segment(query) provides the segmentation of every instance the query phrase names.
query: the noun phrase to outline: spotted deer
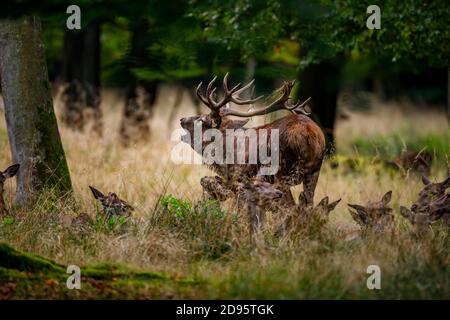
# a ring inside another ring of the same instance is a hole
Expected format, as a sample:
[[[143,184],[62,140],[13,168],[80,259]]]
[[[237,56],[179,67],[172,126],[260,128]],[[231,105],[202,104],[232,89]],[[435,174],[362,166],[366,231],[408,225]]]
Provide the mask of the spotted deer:
[[[268,124],[251,128],[256,131],[258,143],[262,143],[261,134],[263,129],[267,130],[269,139],[273,128],[279,131],[279,169],[273,176],[261,178],[260,171],[262,165],[260,161],[254,164],[227,164],[214,163],[209,166],[221,178],[221,183],[216,186],[225,187],[233,191],[229,195],[235,194],[235,183],[250,181],[256,177],[274,184],[276,188],[283,192],[283,201],[287,206],[295,204],[290,191],[290,187],[303,183],[303,192],[308,203],[312,203],[316,186],[325,152],[325,140],[323,132],[315,122],[308,117],[305,107],[309,100],[294,103],[290,97],[290,93],[294,85],[294,81],[287,81],[277,91],[279,97],[263,108],[255,110],[245,111],[236,110],[231,107],[232,103],[236,105],[252,105],[261,100],[262,96],[254,99],[244,99],[239,96],[253,86],[254,79],[241,88],[239,84],[230,89],[228,82],[228,72],[223,79],[223,97],[218,101],[214,84],[217,78],[216,76],[208,85],[205,93],[201,92],[202,82],[197,87],[196,92],[201,102],[211,110],[209,114],[186,117],[180,120],[181,127],[187,132],[182,138],[183,141],[189,143],[192,148],[198,152],[194,140],[187,137],[194,137],[194,129],[197,124],[203,132],[213,128],[219,130],[225,137],[227,129],[242,129],[245,133],[248,129],[243,126],[250,120],[232,120],[230,116],[248,118],[259,115],[263,115],[280,110],[288,110],[291,114]],[[245,156],[247,160],[249,156],[248,141],[246,141]],[[206,146],[202,143],[201,148],[202,156]],[[269,144],[266,148],[271,152]]]
[[[402,206],[400,208],[400,214],[404,217],[413,225],[418,232],[424,232],[430,225],[439,220],[441,220],[445,225],[450,226],[450,193],[446,193],[446,191],[450,186],[450,176],[445,179],[444,181],[435,183],[431,182],[426,176],[422,176],[422,181],[425,187],[420,191],[417,201],[409,208]]]
[[[299,194],[299,203],[290,209],[288,215],[278,229],[276,234],[281,235],[287,234],[285,232],[296,230],[307,230],[305,229],[316,231],[321,229],[329,220],[329,215],[339,203],[341,199],[331,202],[329,200],[328,196],[322,198],[316,206],[309,204],[305,198],[304,194]]]
[[[348,209],[353,219],[359,224],[363,231],[372,231],[376,233],[381,233],[390,230],[392,226],[394,221],[394,217],[392,214],[393,209],[390,207],[388,205],[391,200],[392,195],[392,191],[387,191],[389,192],[385,193],[380,201],[374,202],[369,201],[366,206],[364,206],[353,204],[348,204],[349,207],[355,210],[355,211]]]
[[[253,241],[253,236],[265,227],[265,214],[266,210],[273,209],[277,206],[277,201],[284,195],[281,191],[277,189],[270,183],[258,180],[253,181],[238,185],[239,191],[243,196],[246,202],[246,215],[247,213],[250,229],[250,240]]]
[[[107,196],[106,196],[101,192],[95,188],[91,186],[89,187],[93,194],[94,198],[98,200],[101,204],[103,208],[103,213],[105,217],[105,221],[107,221],[112,217],[129,217],[134,209],[131,205],[129,205],[126,201],[122,200],[114,193],[109,192]]]
[[[12,177],[16,175],[20,167],[20,165],[19,164],[15,164],[10,166],[4,171],[0,171],[0,217],[7,215],[8,213],[4,199],[4,183],[7,179]]]
[[[201,178],[200,183],[203,189],[204,197],[209,198],[216,199],[220,201],[224,201],[232,196],[233,192],[227,187],[222,177],[216,176],[206,176]]]

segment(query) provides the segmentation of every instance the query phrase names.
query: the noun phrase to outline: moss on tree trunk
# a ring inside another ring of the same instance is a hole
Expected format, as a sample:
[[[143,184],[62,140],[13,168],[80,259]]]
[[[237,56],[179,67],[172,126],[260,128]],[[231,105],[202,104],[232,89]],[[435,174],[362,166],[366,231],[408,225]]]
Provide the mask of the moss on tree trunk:
[[[51,86],[49,82],[45,56],[45,51],[42,39],[40,21],[34,17],[24,17],[17,19],[8,19],[0,20],[0,75],[5,107],[5,113],[10,145],[14,161],[18,162],[21,166],[17,178],[17,187],[16,202],[21,205],[26,205],[32,203],[43,189],[51,189],[60,195],[65,195],[71,192],[72,188],[70,176],[54,112],[51,91]]]

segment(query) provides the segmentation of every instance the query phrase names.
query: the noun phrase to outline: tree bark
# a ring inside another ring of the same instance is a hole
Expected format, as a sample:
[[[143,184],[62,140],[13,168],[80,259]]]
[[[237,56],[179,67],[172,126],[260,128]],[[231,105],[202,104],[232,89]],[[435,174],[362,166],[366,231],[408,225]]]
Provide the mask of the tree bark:
[[[447,73],[447,118],[450,123],[450,68]]]
[[[63,105],[62,120],[68,127],[82,132],[87,126],[89,131],[93,131],[100,135],[102,134],[102,113],[100,107],[100,26],[99,22],[92,22],[81,30],[65,30],[64,39],[64,62],[63,73],[64,87],[62,95]]]
[[[333,152],[335,147],[334,132],[337,107],[337,101],[339,89],[339,69],[335,62],[330,62],[326,61],[318,64],[308,66],[299,73],[299,84],[298,99],[305,100],[309,97],[313,97],[310,106],[312,107],[313,117],[323,129],[327,142],[327,153]]]
[[[44,47],[41,32],[41,25],[39,19],[32,17],[24,17],[12,20],[0,20],[0,71],[9,141],[14,161],[20,164],[20,168],[17,178],[16,202],[20,205],[30,205],[43,189],[50,189],[58,195],[68,195],[72,190],[71,181],[67,164],[58,129],[53,107],[50,81],[49,83]]]
[[[153,114],[153,108],[156,98],[157,82],[148,84],[147,83],[137,84],[128,90],[122,119],[120,129],[120,138],[123,145],[127,147],[142,142],[147,142],[150,137],[150,120]]]
[[[127,92],[125,105],[120,130],[120,135],[121,141],[124,146],[129,146],[141,142],[147,142],[150,136],[150,121],[152,116],[158,89],[159,81],[155,80],[151,81],[145,80],[139,80],[134,74],[130,74],[130,84]],[[159,63],[148,58],[148,47],[154,40],[153,36],[149,31],[149,26],[147,20],[137,20],[130,27],[132,34],[130,51],[127,57],[127,67],[130,71],[134,68],[150,67]]]

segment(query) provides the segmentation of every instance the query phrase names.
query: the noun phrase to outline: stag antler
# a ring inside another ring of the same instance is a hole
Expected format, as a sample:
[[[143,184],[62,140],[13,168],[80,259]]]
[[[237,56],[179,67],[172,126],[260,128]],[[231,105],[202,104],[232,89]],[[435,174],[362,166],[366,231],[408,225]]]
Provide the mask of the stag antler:
[[[205,94],[201,93],[202,82],[196,87],[196,93],[199,98],[212,112],[212,113],[217,115],[221,108],[224,115],[232,115],[242,117],[249,117],[257,115],[262,115],[284,109],[296,113],[301,113],[306,115],[310,114],[304,110],[304,106],[312,99],[310,98],[303,102],[292,103],[290,96],[291,91],[296,81],[286,81],[277,91],[281,92],[281,96],[279,97],[268,106],[258,110],[244,112],[244,111],[233,110],[226,105],[231,102],[237,105],[248,105],[256,103],[264,97],[262,95],[253,99],[244,100],[239,97],[243,92],[252,87],[254,79],[244,86],[242,88],[240,83],[229,90],[228,81],[229,73],[226,73],[223,80],[223,98],[219,101],[215,101],[216,89],[214,86],[217,76],[212,79],[207,86]]]
[[[252,80],[246,85],[240,88],[241,84],[240,83],[230,89],[228,85],[228,79],[229,73],[226,73],[223,80],[223,89],[224,93],[222,99],[219,101],[214,101],[215,94],[217,88],[213,86],[217,78],[217,76],[213,78],[207,87],[205,95],[200,91],[202,86],[202,82],[198,85],[196,89],[196,93],[199,98],[208,108],[217,113],[220,109],[228,103],[232,102],[238,105],[243,105],[252,104],[260,100],[263,96],[258,97],[254,99],[243,100],[238,96],[241,94],[252,86],[254,82],[254,79]]]
[[[280,96],[274,101],[269,105],[261,109],[252,111],[242,112],[244,111],[233,110],[228,107],[223,110],[224,115],[232,115],[242,117],[248,117],[267,114],[273,112],[284,109],[292,112],[297,114],[300,113],[307,115],[311,114],[304,110],[304,108],[311,99],[311,97],[303,102],[298,102],[293,104],[289,96],[293,87],[295,83],[295,80],[291,81],[286,81],[277,91],[281,92],[281,96]]]

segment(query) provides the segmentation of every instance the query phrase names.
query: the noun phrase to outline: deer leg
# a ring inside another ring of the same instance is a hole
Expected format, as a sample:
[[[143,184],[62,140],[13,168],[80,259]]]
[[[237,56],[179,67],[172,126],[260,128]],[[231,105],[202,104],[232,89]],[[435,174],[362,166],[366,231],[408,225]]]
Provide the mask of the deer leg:
[[[315,190],[318,180],[320,172],[320,169],[319,169],[310,174],[306,174],[304,178],[303,185],[303,196],[307,204],[311,204],[313,203]]]
[[[265,216],[265,214],[262,209],[251,202],[249,202],[247,211],[248,215],[249,222],[250,236],[250,242],[253,242],[256,235],[257,236],[262,231],[264,230]]]
[[[289,186],[277,186],[278,189],[283,192],[283,196],[280,203],[282,207],[289,207],[295,205],[295,202],[293,197]]]

